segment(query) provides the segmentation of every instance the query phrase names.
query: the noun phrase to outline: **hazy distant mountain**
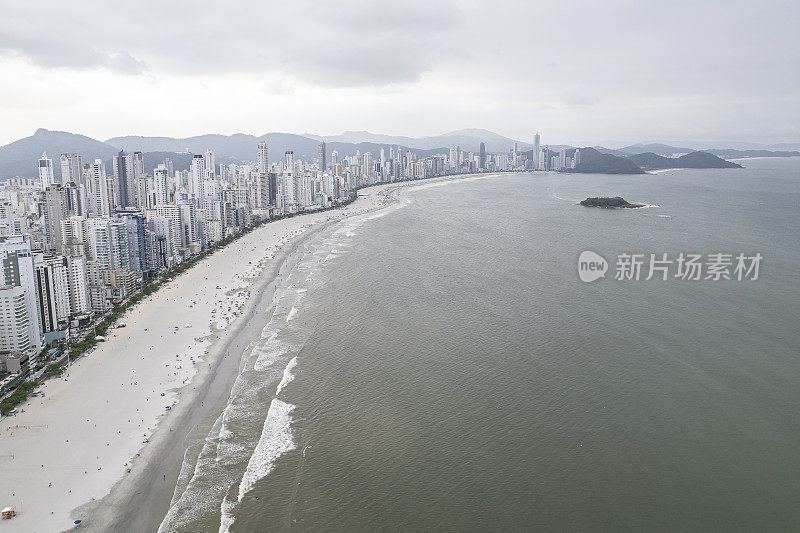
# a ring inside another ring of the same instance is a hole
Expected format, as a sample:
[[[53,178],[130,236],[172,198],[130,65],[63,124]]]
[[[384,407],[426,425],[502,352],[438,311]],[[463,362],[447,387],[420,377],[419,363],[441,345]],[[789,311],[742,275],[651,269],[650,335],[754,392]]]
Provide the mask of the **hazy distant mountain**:
[[[53,161],[55,177],[60,177],[59,157],[61,153],[77,153],[82,155],[84,162],[89,162],[96,158],[106,159],[112,157],[118,150],[109,145],[85,136],[66,132],[52,131],[39,128],[32,136],[21,139],[7,145],[0,147],[0,180],[15,176],[34,177],[38,175],[37,162],[43,152],[46,152]]]
[[[594,146],[592,148],[601,153],[603,153],[623,157],[627,157],[629,154],[620,150],[606,148],[602,146]]]
[[[188,169],[191,154],[202,154],[208,148],[212,149],[218,163],[255,162],[259,140],[266,140],[270,161],[282,160],[286,151],[293,151],[296,158],[311,161],[317,157],[320,139],[326,140],[328,161],[333,150],[338,151],[340,157],[369,152],[378,158],[381,146],[388,152],[390,148],[400,147],[421,157],[448,152],[451,147],[458,146],[463,150],[477,152],[480,142],[485,142],[488,153],[507,153],[513,146],[514,140],[487,130],[477,129],[464,129],[437,136],[415,138],[374,134],[367,132],[346,132],[340,135],[326,137],[272,132],[259,137],[240,133],[232,135],[210,134],[186,138],[131,136],[116,137],[103,142],[78,134],[40,129],[31,136],[0,147],[0,179],[16,176],[35,177],[37,173],[36,163],[44,151],[53,159],[56,177],[60,175],[58,158],[61,153],[79,153],[87,163],[98,157],[108,162],[121,149],[127,152],[142,151],[147,173],[168,156],[177,169]],[[581,149],[583,156],[580,172],[636,172],[634,156],[649,152],[655,156],[673,155],[693,150],[659,143],[633,145],[617,150],[599,147]],[[741,151],[733,150],[713,150],[718,155],[729,157],[799,156],[799,151],[766,152],[766,148]],[[705,156],[697,156],[681,162],[682,168],[717,168],[720,162],[707,158],[715,155],[703,152]],[[518,151],[532,156],[531,144],[518,142]],[[554,150],[566,148],[572,153],[575,149],[564,145],[542,144]],[[654,160],[649,164],[676,164],[674,158],[667,163]],[[625,157],[631,159],[626,163],[617,160]],[[666,168],[653,166],[647,168]]]
[[[726,159],[761,157],[795,157],[800,156],[800,151],[795,150],[791,151],[781,150],[783,151],[761,150],[746,150],[724,149],[713,149],[704,151]]]
[[[295,157],[310,161],[318,157],[319,145],[321,141],[300,135],[277,133],[269,133],[258,138],[266,141],[269,154],[270,161],[283,158],[286,151],[290,150],[294,152]],[[390,148],[397,148],[397,144],[386,143],[364,142],[325,141],[328,162],[330,161],[332,152],[336,149],[340,159],[346,156],[353,156],[358,152],[362,154],[370,151],[377,161],[382,146],[388,158]],[[405,151],[410,151],[421,157],[425,157],[439,153],[448,153],[448,148],[438,146],[428,150],[424,149],[416,149],[403,144],[398,145]]]
[[[574,171],[580,173],[626,174],[641,174],[645,172],[634,162],[627,158],[600,152],[592,147],[582,147],[580,150],[580,163]],[[568,156],[574,156],[574,150],[568,152]]]
[[[640,174],[645,172],[626,157],[612,154],[604,151],[614,152],[614,150],[606,149],[602,147],[580,147],[581,161],[580,166],[571,171],[581,173],[629,174]],[[576,150],[574,147],[563,146],[566,150],[567,157],[573,158]],[[533,149],[524,152],[528,159],[533,158]],[[554,149],[557,147],[551,145],[549,148]],[[558,150],[560,150],[562,146],[559,145]]]
[[[686,154],[695,151],[694,149],[677,147],[659,143],[652,143],[650,144],[636,144],[621,148],[617,151],[629,154],[633,154],[652,153],[667,157],[672,157],[678,154]]]
[[[318,157],[319,140],[303,135],[273,132],[257,137],[251,135],[237,134],[229,136],[213,134],[179,139],[164,137],[150,137],[132,136],[109,139],[107,143],[129,152],[137,151],[148,152],[186,152],[201,154],[210,148],[214,153],[218,162],[223,162],[224,157],[240,161],[255,161],[257,157],[257,147],[260,140],[266,141],[270,161],[283,160],[286,151],[293,151],[296,158],[309,161]],[[388,158],[388,148],[398,146],[393,143],[383,143],[361,142],[357,144],[348,142],[325,142],[329,161],[332,150],[337,150],[340,157],[354,155],[358,151],[362,154],[370,150],[377,158],[381,146],[385,146]],[[432,150],[412,149],[418,155],[431,155],[431,153],[446,153],[449,149],[442,147],[436,147]],[[409,146],[401,145],[404,150],[409,150]]]
[[[323,140],[327,143],[337,142],[344,143],[371,143],[388,147],[397,145],[422,150],[428,150],[454,147],[458,146],[464,151],[478,152],[481,142],[485,143],[487,151],[491,153],[505,153],[513,148],[514,142],[518,142],[518,151],[531,150],[532,144],[514,140],[484,129],[463,129],[436,136],[431,136],[415,138],[410,137],[376,134],[364,131],[348,131],[339,135],[329,136],[319,136],[305,133],[304,136],[318,140]]]
[[[256,158],[258,140],[255,136],[240,133],[231,135],[210,134],[184,138],[154,137],[132,136],[109,138],[106,143],[129,152],[139,151],[144,152],[154,152],[158,151],[173,152],[187,152],[197,154],[201,154],[210,148],[218,157],[229,157],[241,160],[252,160]]]
[[[650,152],[628,156],[628,160],[634,162],[642,168],[647,170],[664,169],[691,168],[700,168],[704,169],[713,168],[742,168],[741,165],[725,160],[706,152],[697,151],[675,158],[666,157]]]

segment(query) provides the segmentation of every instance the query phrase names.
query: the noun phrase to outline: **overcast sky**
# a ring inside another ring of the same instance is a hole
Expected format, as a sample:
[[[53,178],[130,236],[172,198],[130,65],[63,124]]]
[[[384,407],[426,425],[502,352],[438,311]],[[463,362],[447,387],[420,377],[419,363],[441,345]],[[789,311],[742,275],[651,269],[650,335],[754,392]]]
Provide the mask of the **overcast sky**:
[[[414,136],[434,135],[468,127],[486,128],[525,141],[538,129],[547,143],[587,144],[655,140],[728,140],[762,142],[800,142],[800,1],[519,1],[490,0],[314,1],[114,1],[3,1],[0,32],[0,145],[31,134],[38,127],[76,132],[100,139],[129,134],[183,137],[206,133],[310,132],[325,135],[351,130]]]

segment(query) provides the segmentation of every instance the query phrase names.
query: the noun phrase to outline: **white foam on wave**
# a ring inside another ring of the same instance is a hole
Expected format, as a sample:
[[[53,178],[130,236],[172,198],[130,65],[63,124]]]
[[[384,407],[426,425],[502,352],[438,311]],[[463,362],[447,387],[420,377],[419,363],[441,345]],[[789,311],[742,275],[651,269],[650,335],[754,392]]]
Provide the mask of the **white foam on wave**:
[[[234,521],[234,511],[236,504],[229,501],[226,496],[221,503],[221,513],[219,533],[228,533]]]
[[[261,437],[253,452],[243,476],[239,488],[238,502],[240,502],[246,493],[250,491],[257,482],[265,477],[273,470],[275,461],[283,454],[296,448],[291,429],[292,418],[291,414],[295,406],[275,398],[271,402],[264,425]]]
[[[560,196],[554,192],[553,194],[553,198],[563,201],[567,201],[573,203],[579,203],[579,200],[572,199],[566,198]]]
[[[224,440],[232,438],[235,435],[232,431],[227,428],[227,426],[224,421],[223,421],[218,434],[218,438]]]
[[[284,370],[283,377],[276,390],[276,395],[279,395],[285,387],[294,379],[294,375],[292,372],[297,363],[297,355],[291,359]]]
[[[286,347],[282,341],[277,338],[277,333],[274,333],[267,341],[260,351],[257,360],[255,361],[253,369],[256,371],[262,371],[267,369],[274,364],[281,355],[285,353]]]
[[[292,306],[292,307],[286,318],[287,321],[289,321],[297,314],[298,310],[299,309],[295,306]]]

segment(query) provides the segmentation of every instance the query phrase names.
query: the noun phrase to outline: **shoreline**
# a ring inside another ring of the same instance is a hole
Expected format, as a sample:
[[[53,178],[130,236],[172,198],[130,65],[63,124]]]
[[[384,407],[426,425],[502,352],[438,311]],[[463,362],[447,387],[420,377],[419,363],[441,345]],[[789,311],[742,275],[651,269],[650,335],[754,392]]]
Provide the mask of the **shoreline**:
[[[243,352],[263,327],[263,320],[250,320],[270,310],[274,290],[286,261],[304,240],[327,226],[347,218],[383,209],[397,203],[396,191],[410,187],[433,186],[450,181],[498,176],[494,173],[452,175],[428,179],[379,184],[358,190],[354,202],[337,209],[305,214],[264,224],[210,255],[131,308],[125,316],[126,328],[110,330],[106,341],[74,363],[63,378],[51,379],[42,387],[47,397],[30,399],[20,406],[25,412],[0,420],[0,462],[6,482],[0,503],[19,507],[13,527],[33,531],[67,531],[74,520],[83,520],[82,530],[106,531],[110,524],[127,530],[156,531],[170,506],[185,457],[195,461],[210,427],[228,401]]]
[[[103,500],[88,503],[74,510],[73,515],[83,514],[86,518],[85,531],[156,531],[170,507],[181,482],[180,476],[185,458],[190,457],[192,465],[196,464],[204,440],[217,418],[228,402],[232,387],[239,373],[243,355],[259,337],[263,326],[259,320],[250,320],[257,314],[271,312],[274,307],[274,295],[282,272],[288,261],[302,243],[333,221],[326,221],[315,226],[312,230],[295,237],[275,259],[275,263],[263,271],[249,288],[256,294],[253,303],[234,325],[216,340],[212,346],[215,362],[193,380],[193,384],[202,390],[186,402],[187,407],[176,415],[175,424],[180,431],[154,433],[147,455],[138,458],[145,464],[135,475],[123,477]],[[139,509],[149,509],[143,514]]]

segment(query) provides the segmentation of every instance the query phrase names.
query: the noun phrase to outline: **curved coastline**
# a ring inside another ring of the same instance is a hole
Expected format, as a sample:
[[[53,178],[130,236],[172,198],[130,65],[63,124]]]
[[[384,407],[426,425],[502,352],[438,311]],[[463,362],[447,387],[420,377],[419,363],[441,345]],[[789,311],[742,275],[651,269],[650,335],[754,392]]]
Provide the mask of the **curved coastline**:
[[[183,480],[178,479],[184,461],[196,461],[206,434],[227,402],[244,351],[265,323],[251,318],[269,315],[272,297],[286,261],[305,240],[327,226],[347,218],[383,209],[397,202],[397,190],[471,178],[486,178],[497,174],[443,176],[431,179],[381,184],[360,190],[357,199],[346,208],[306,214],[265,224],[195,265],[138,305],[126,317],[127,327],[115,332],[87,358],[70,367],[69,383],[48,381],[46,401],[28,401],[20,421],[8,418],[0,422],[0,445],[10,459],[2,460],[8,474],[7,496],[21,503],[16,523],[27,530],[65,530],[73,520],[83,520],[82,531],[128,530],[156,531]],[[78,432],[65,441],[77,446],[67,453],[58,433],[66,428]],[[239,311],[225,315],[224,306],[239,306]],[[220,314],[208,313],[212,306],[220,307]],[[36,442],[35,449],[26,450],[26,444]],[[178,359],[165,360],[179,351]],[[165,413],[162,403],[172,406]],[[172,321],[181,324],[173,330]],[[49,493],[47,479],[52,479]]]

